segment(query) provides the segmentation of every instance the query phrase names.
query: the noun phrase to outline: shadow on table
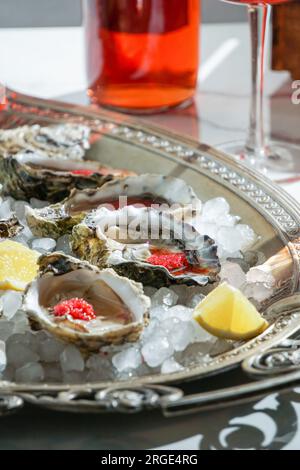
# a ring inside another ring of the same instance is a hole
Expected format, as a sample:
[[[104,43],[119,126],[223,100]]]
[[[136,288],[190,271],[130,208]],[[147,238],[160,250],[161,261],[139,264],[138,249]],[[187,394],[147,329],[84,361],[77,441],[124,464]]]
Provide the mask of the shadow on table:
[[[187,450],[208,449],[281,449],[288,445],[289,449],[297,448],[297,405],[300,401],[300,388],[286,393],[269,395],[262,399],[233,407],[229,406],[215,411],[200,412],[179,417],[166,418],[158,411],[151,411],[133,415],[111,414],[74,414],[35,408],[29,405],[17,414],[0,418],[0,449],[93,449],[97,450],[148,449],[154,448]],[[237,370],[227,373],[226,378],[231,384],[240,383],[240,374]],[[187,386],[187,393],[196,393],[197,384]],[[201,392],[209,388],[206,380],[201,385]],[[223,380],[215,376],[214,381]]]

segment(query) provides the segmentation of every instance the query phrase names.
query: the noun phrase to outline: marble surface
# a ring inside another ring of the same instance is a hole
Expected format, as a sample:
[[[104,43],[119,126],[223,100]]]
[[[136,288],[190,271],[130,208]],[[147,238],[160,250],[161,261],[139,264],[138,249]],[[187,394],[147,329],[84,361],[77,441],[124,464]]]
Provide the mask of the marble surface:
[[[133,449],[242,449],[300,449],[300,388],[279,394],[271,394],[262,399],[245,404],[214,411],[198,413],[178,418],[164,418],[160,412],[148,412],[137,415],[79,415],[53,412],[27,406],[17,414],[0,418],[0,449]],[[188,108],[145,118],[147,120],[189,135],[215,145],[238,138],[244,139],[248,121],[249,99],[249,32],[246,24],[206,25],[202,28],[200,78],[194,104]],[[79,103],[87,103],[85,89],[83,34],[82,28],[54,28],[27,30],[0,30],[1,82],[21,92]],[[279,134],[292,141],[299,139],[300,106],[291,105],[291,84],[288,72],[268,72],[266,80],[267,96],[266,102],[267,132],[273,137]],[[282,185],[295,197],[300,199],[300,182],[295,179]],[[241,379],[237,370],[225,378],[236,383]],[[203,386],[200,382],[194,384],[191,391],[201,390]],[[287,177],[281,174],[268,174],[273,178],[282,179]],[[221,386],[224,379],[221,375],[218,379]]]

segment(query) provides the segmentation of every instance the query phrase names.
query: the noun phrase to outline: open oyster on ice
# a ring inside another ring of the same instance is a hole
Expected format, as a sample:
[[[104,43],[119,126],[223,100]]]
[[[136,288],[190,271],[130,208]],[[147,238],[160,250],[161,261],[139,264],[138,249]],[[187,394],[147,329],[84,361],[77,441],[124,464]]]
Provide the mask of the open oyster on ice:
[[[64,156],[73,160],[82,160],[86,151],[90,147],[89,142],[90,130],[87,126],[74,124],[70,124],[66,123],[53,126],[41,126],[37,124],[31,126],[27,125],[7,130],[0,130],[0,153],[14,154],[23,151],[37,152],[48,157]]]
[[[24,297],[23,308],[28,315],[33,328],[43,328],[65,341],[74,343],[83,350],[96,351],[103,345],[116,344],[136,341],[148,319],[148,310],[150,306],[150,299],[143,294],[143,288],[141,284],[120,276],[112,269],[101,270],[87,263],[57,252],[50,255],[41,256],[39,260],[40,275],[27,287]]]
[[[0,181],[3,186],[3,193],[8,194],[18,199],[23,199],[28,200],[32,197],[52,202],[56,202],[63,199],[69,194],[71,189],[95,188],[100,186],[105,182],[116,176],[120,177],[129,173],[127,171],[113,169],[102,166],[99,162],[87,161],[82,162],[43,156],[36,153],[26,152],[14,155],[10,155],[0,158]]]
[[[84,220],[73,228],[71,236],[71,243],[73,251],[77,256],[101,267],[111,267],[121,274],[138,281],[157,287],[174,283],[205,285],[214,282],[220,269],[220,265],[217,253],[217,247],[212,239],[206,235],[202,235],[191,225],[181,220],[177,220],[172,213],[161,212],[151,208],[141,208],[133,206],[129,206],[113,211],[103,207],[88,214]]]
[[[153,174],[143,174],[136,176],[130,176],[110,181],[95,189],[73,190],[70,195],[62,202],[38,209],[27,208],[26,216],[28,225],[36,236],[57,238],[71,231],[73,226],[81,222],[88,212],[103,205],[113,210],[130,205],[150,206],[159,210],[163,209],[174,214],[178,219],[183,218],[186,222],[201,213],[201,202],[197,197],[192,188],[181,179]]]
[[[114,169],[102,165],[98,162],[83,159],[86,151],[89,147],[89,135],[90,131],[87,127],[69,124],[62,124],[57,126],[43,127],[35,125],[0,131],[0,181],[3,193],[18,199],[28,200],[33,197],[51,202],[60,201],[66,197],[72,189],[96,188],[117,176],[122,177],[132,173],[126,170]]]

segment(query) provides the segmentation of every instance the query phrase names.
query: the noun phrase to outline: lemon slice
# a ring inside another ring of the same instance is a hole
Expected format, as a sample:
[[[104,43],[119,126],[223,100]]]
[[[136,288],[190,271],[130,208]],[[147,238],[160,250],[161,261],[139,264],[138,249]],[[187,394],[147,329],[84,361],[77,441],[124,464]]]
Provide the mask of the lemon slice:
[[[211,292],[195,309],[193,313],[194,319],[206,330],[213,335],[220,338],[239,340],[244,340],[252,338],[263,332],[267,328],[268,324],[266,320],[262,318],[260,314],[247,298],[237,289],[224,282]]]
[[[38,269],[37,260],[39,256],[39,253],[26,247],[20,243],[8,240],[0,242],[0,289],[5,290],[11,289],[18,291],[23,291],[28,283],[32,281],[36,277]]]

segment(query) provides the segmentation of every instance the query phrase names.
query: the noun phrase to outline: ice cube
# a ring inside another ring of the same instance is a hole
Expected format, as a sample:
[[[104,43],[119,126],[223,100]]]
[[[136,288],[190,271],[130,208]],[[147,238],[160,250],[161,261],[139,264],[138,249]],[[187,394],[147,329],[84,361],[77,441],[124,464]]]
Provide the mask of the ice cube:
[[[77,371],[71,370],[73,371],[64,371],[63,376],[63,382],[69,384],[80,384],[85,382],[86,380],[86,375],[84,371]]]
[[[127,381],[133,378],[134,377],[136,377],[136,370],[130,369],[131,370],[127,369],[120,372],[117,372],[116,375],[117,380],[123,381],[127,380]]]
[[[5,342],[1,340],[0,341],[0,373],[1,373],[5,370],[7,362],[6,353]]]
[[[218,227],[216,223],[208,222],[202,220],[198,220],[194,225],[195,225],[195,227],[198,231],[200,233],[203,235],[207,235],[213,239],[215,239],[217,235]]]
[[[194,320],[193,319],[191,323],[193,326],[193,342],[208,343],[214,344],[216,341],[216,337],[215,337],[209,333],[204,329]]]
[[[28,346],[32,351],[36,352],[38,351],[39,341],[37,336],[35,332],[31,331],[27,331],[22,335],[22,339],[21,342],[22,342]]]
[[[163,363],[161,367],[161,371],[164,375],[165,374],[176,372],[183,370],[183,368],[173,357],[166,359]]]
[[[273,276],[271,267],[267,265],[262,265],[258,266],[251,267],[246,276],[247,280],[248,283],[252,284],[256,283],[260,283],[266,285],[266,286],[271,288],[275,286],[276,282],[274,276]]]
[[[194,328],[191,322],[183,322],[176,319],[175,323],[174,321],[170,331],[168,334],[168,340],[172,345],[175,351],[184,351],[188,345],[193,341],[194,335]]]
[[[38,363],[33,362],[33,363],[29,362],[16,370],[15,377],[16,382],[29,383],[34,383],[43,381],[44,377],[44,371],[42,366]]]
[[[29,323],[28,319],[24,312],[21,310],[20,310],[14,315],[13,319],[14,323],[14,333],[23,333],[28,329]]]
[[[249,226],[242,224],[238,224],[233,227],[221,227],[218,231],[216,239],[217,243],[220,244],[223,249],[229,252],[233,256],[238,251],[243,251],[249,248],[253,245],[257,238],[255,232]]]
[[[249,248],[255,242],[257,237],[254,232],[249,226],[242,224],[238,224],[233,227],[222,227],[218,230],[216,238],[217,244],[220,244],[223,249],[233,256],[237,251],[243,251]]]
[[[231,254],[239,250],[241,246],[242,242],[240,236],[240,235],[236,229],[236,227],[222,227],[218,230],[216,238],[217,244],[221,246],[224,250]]]
[[[229,261],[224,261],[226,262],[222,263],[220,274],[219,274],[222,281],[226,281],[232,286],[236,288],[240,288],[246,281],[246,276],[244,272],[240,266],[236,263],[231,262]]]
[[[31,363],[39,361],[39,356],[35,352],[30,349],[30,346],[21,342],[15,337],[20,335],[12,335],[8,340],[6,344],[7,362],[11,365],[17,368],[22,366],[27,363]]]
[[[205,297],[206,296],[200,293],[196,293],[192,295],[191,296],[187,303],[187,307],[194,309],[201,302]]]
[[[33,238],[33,234],[29,228],[30,227],[24,226],[23,230],[15,237],[14,236],[14,241],[16,241],[25,245],[26,246],[28,246],[29,241]]]
[[[49,337],[38,344],[38,353],[40,357],[41,360],[47,363],[49,363],[59,361],[60,357],[60,355],[63,351],[65,348],[65,344],[62,342],[54,338]]]
[[[34,333],[36,337],[36,339],[38,343],[39,344],[44,341],[45,341],[49,338],[52,338],[52,336],[48,331],[44,330],[39,330]]]
[[[3,315],[9,320],[15,316],[16,312],[20,309],[22,302],[22,293],[10,290],[8,290],[2,295],[1,300]]]
[[[216,222],[219,227],[224,226],[232,227],[237,224],[240,220],[240,217],[236,216],[234,216],[228,213],[224,213],[223,215],[220,215],[216,221]]]
[[[14,331],[13,335],[10,336],[7,341],[8,345],[10,343],[19,343],[27,345],[29,345],[29,343],[28,336],[24,333],[15,333]]]
[[[87,359],[86,363],[86,367],[90,369],[97,370],[101,371],[106,363],[107,361],[107,359],[102,357],[101,355],[93,354]]]
[[[86,363],[86,367],[88,368],[87,380],[93,382],[101,380],[108,380],[114,378],[114,372],[112,366],[111,361],[106,358],[96,354],[89,357]]]
[[[14,322],[3,319],[1,320],[0,321],[0,340],[5,341],[12,335],[14,328]]]
[[[151,367],[156,367],[160,365],[169,357],[173,354],[174,349],[165,336],[151,336],[146,343],[142,346],[142,355],[146,363]]]
[[[216,197],[204,203],[201,216],[202,220],[205,221],[215,222],[220,217],[225,216],[223,215],[229,213],[230,209],[230,207],[227,201],[222,197]]]
[[[102,378],[102,376],[101,372],[96,369],[89,369],[87,372],[86,378],[87,382],[89,382],[91,383],[100,381]]]
[[[30,201],[30,206],[31,204],[32,208],[37,209],[43,208],[48,206],[50,204],[46,201],[40,200],[36,198],[31,198]]]
[[[243,224],[237,224],[236,229],[239,234],[241,238],[242,242],[240,249],[242,251],[243,251],[249,248],[254,244],[257,239],[257,236],[254,231],[250,226]]]
[[[45,380],[48,382],[56,383],[60,383],[62,380],[62,373],[58,363],[47,363],[43,365],[45,376]]]
[[[243,286],[243,287],[242,291],[247,298],[256,300],[258,302],[262,302],[271,297],[274,291],[272,287],[267,286],[261,283],[248,283]]]
[[[70,242],[69,235],[63,235],[57,239],[56,246],[56,250],[58,251],[62,251],[67,254],[71,254]]]
[[[169,309],[166,306],[162,305],[164,306],[160,306],[152,307],[150,310],[150,315],[151,319],[159,319],[157,320],[164,318],[167,314]]]
[[[151,304],[153,307],[163,305],[170,307],[177,304],[178,296],[173,290],[163,287],[158,290],[154,294],[151,299]]]
[[[120,352],[113,356],[112,361],[113,364],[116,369],[120,372],[130,369],[137,369],[142,362],[142,359],[141,354],[138,348],[134,347],[130,347],[129,349],[126,349]]]
[[[56,245],[56,241],[54,239],[50,238],[37,238],[32,241],[32,249],[36,250],[42,253],[53,251]]]
[[[79,350],[73,345],[68,345],[60,355],[60,359],[61,367],[64,372],[73,371],[83,371],[84,369],[84,361],[82,356]]]
[[[11,209],[11,205],[10,200],[7,199],[1,203],[0,206],[0,219],[6,219],[10,218],[12,214]]]
[[[167,317],[170,318],[174,317],[179,319],[182,321],[188,321],[192,319],[192,317],[193,309],[181,305],[177,305],[175,306],[174,306],[168,310]]]
[[[21,201],[16,201],[14,205],[14,211],[17,218],[22,221],[23,220],[25,219],[25,211],[27,204],[25,201],[23,201],[19,200]]]
[[[153,333],[158,336],[161,335],[166,336],[169,340],[168,336],[170,336],[174,325],[176,325],[181,322],[180,321],[178,318],[174,317],[169,317],[159,323],[159,325],[157,325],[157,330]]]
[[[185,305],[187,301],[187,299],[189,295],[189,287],[188,287],[185,285],[175,285],[170,287],[170,289],[174,291],[178,296],[177,304],[178,303],[182,305]]]
[[[158,335],[160,332],[160,324],[161,319],[157,318],[153,318],[151,313],[150,324],[145,328],[144,329],[141,338],[141,340],[144,344],[147,340],[147,339],[153,335]],[[157,309],[158,308],[154,309],[156,311]]]

